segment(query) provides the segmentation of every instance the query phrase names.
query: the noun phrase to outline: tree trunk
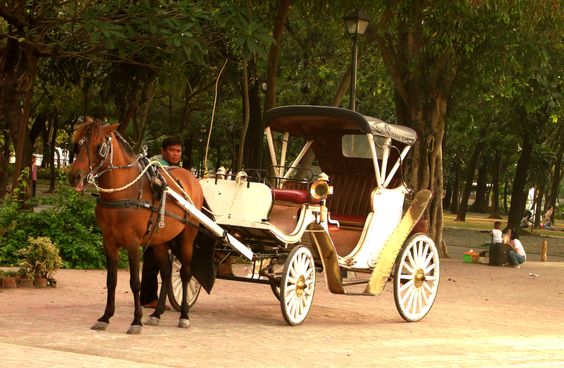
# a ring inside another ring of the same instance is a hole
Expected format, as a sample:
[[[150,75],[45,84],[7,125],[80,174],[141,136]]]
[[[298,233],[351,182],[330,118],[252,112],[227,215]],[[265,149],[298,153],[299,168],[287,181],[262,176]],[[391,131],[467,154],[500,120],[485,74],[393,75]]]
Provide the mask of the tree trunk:
[[[452,182],[450,180],[446,182],[445,195],[443,201],[443,208],[446,209],[450,209],[451,207],[453,192],[452,188],[453,186]]]
[[[434,239],[441,257],[448,257],[448,252],[442,236],[443,224],[443,214],[442,209],[443,191],[442,146],[444,130],[444,119],[447,103],[443,96],[439,95],[428,105],[415,105],[407,107],[402,101],[396,99],[396,109],[399,121],[410,122],[420,138],[415,144],[413,150],[413,158],[411,162],[411,170],[410,183],[415,190],[428,189],[433,193],[424,218],[429,219],[429,226],[430,236]],[[404,115],[409,110],[409,116]]]
[[[249,90],[249,125],[247,133],[247,141],[245,145],[244,159],[243,163],[246,168],[260,169],[261,167],[263,139],[262,114],[260,92],[260,83],[258,83],[258,78],[256,78],[256,70],[255,63],[251,62],[249,66],[249,71],[252,71],[250,79]]]
[[[511,228],[519,228],[521,219],[524,213],[526,202],[526,181],[532,155],[532,151],[533,145],[529,136],[525,135],[523,138],[523,144],[520,156],[517,165],[512,190],[510,207],[508,217],[508,226]]]
[[[563,176],[562,165],[564,157],[564,130],[563,126],[564,122],[560,119],[560,132],[559,149],[556,155],[552,178],[552,181],[550,187],[550,191],[548,195],[548,209],[551,205],[553,209],[554,209],[551,216],[551,221],[553,225],[555,224],[556,202],[558,195],[560,183]]]
[[[6,192],[8,192],[7,188],[8,180],[8,165],[10,154],[10,137],[7,131],[3,130],[1,133],[3,139],[0,142],[0,201],[2,201]]]
[[[29,51],[26,54],[28,65],[27,77],[28,79],[25,88],[25,97],[17,131],[12,132],[16,137],[15,151],[16,161],[13,183],[13,188],[16,187],[25,164],[29,166],[31,171],[31,149],[28,132],[28,123],[31,107],[35,81],[35,77],[37,73],[39,59]],[[28,189],[22,199],[28,199],[31,193]],[[30,188],[31,181],[29,176],[27,188]]]
[[[342,100],[346,93],[346,92],[350,86],[351,80],[351,70],[352,66],[349,66],[342,76],[341,81],[336,91],[332,101],[331,102],[330,106],[340,107]]]
[[[485,213],[487,210],[487,166],[483,163],[479,166],[477,179],[476,194],[475,200],[471,208],[472,212]]]
[[[468,206],[468,202],[470,195],[472,187],[475,172],[481,151],[480,150],[479,144],[475,144],[473,153],[466,169],[465,182],[464,190],[462,196],[458,209],[456,221],[465,221],[466,214]],[[486,133],[487,129],[482,129],[480,132],[478,142],[482,140]]]
[[[277,95],[276,87],[279,61],[282,45],[284,27],[287,20],[290,6],[290,0],[280,0],[277,11],[276,19],[273,34],[274,41],[271,46],[268,56],[267,78],[266,82],[267,84],[265,101],[264,106],[264,111],[274,107],[277,105],[276,99]]]
[[[248,81],[248,64],[246,60],[244,60],[242,66],[242,92],[243,108],[242,125],[240,137],[240,145],[239,147],[236,165],[238,171],[242,170],[243,166],[243,158],[245,142],[249,124],[250,116],[249,90]]]
[[[54,193],[56,188],[56,174],[55,163],[56,143],[56,139],[58,132],[58,112],[55,107],[54,113],[52,117],[51,142],[50,141],[51,148],[49,157],[50,167],[50,182],[49,193]]]
[[[500,182],[501,162],[501,153],[496,149],[493,168],[492,181],[492,206],[491,213],[489,218],[496,219],[501,219],[499,212],[499,186]]]
[[[460,162],[461,161],[457,160],[454,166],[455,176],[455,178],[453,186],[453,193],[451,201],[451,205],[450,209],[451,213],[456,214],[458,211],[459,205],[460,191],[461,171],[461,167]]]
[[[535,198],[533,203],[535,203],[535,207],[536,209],[534,219],[534,228],[537,229],[541,226],[540,225],[543,213],[542,207],[542,203],[544,195],[544,186],[543,186],[538,185],[537,189],[535,192]]]

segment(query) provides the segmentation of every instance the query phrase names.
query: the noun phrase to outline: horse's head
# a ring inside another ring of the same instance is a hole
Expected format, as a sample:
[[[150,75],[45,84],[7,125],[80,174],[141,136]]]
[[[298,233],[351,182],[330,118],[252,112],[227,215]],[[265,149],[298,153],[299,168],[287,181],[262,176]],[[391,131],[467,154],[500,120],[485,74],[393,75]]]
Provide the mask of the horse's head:
[[[99,120],[87,116],[84,123],[78,126],[73,135],[74,153],[74,161],[68,175],[70,185],[74,187],[75,190],[80,192],[84,191],[90,175],[94,175],[105,169],[108,164],[111,151],[111,137],[113,132],[120,124],[108,125]]]

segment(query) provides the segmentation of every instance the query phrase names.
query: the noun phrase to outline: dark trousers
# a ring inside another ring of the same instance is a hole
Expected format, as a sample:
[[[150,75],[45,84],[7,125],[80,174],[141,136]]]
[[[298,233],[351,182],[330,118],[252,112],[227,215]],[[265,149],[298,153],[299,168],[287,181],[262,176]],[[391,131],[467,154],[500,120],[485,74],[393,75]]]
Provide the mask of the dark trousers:
[[[154,253],[153,247],[147,247],[143,254],[142,277],[141,281],[140,300],[142,306],[158,299],[158,280],[159,266]]]
[[[32,181],[32,196],[35,197],[36,195],[36,191],[37,181]]]

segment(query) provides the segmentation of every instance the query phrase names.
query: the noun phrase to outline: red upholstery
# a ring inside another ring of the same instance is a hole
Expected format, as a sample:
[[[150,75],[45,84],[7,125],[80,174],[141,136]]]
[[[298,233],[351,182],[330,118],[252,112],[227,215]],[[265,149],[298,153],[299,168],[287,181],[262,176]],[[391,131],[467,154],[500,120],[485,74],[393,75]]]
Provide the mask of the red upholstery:
[[[284,201],[296,203],[309,203],[310,196],[308,192],[304,190],[290,189],[272,189],[274,196],[274,200]]]
[[[336,174],[331,176],[330,183],[333,187],[333,194],[328,198],[327,205],[332,219],[336,219],[364,222],[368,214],[371,210],[371,194],[376,185],[376,181],[374,175],[358,174]]]

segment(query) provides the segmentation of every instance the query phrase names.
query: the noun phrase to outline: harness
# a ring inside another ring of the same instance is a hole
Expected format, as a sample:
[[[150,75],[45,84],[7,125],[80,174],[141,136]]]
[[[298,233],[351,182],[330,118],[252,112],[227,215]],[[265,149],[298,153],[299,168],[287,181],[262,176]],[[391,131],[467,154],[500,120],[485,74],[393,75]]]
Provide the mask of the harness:
[[[158,227],[162,229],[165,225],[165,215],[182,223],[197,227],[198,225],[190,222],[186,217],[183,217],[166,210],[166,196],[165,192],[168,185],[166,180],[155,167],[157,165],[164,169],[164,174],[177,183],[185,197],[190,201],[190,197],[182,187],[181,183],[176,180],[159,161],[149,160],[145,155],[141,154],[137,155],[136,159],[127,165],[113,166],[113,145],[111,134],[98,147],[97,154],[100,158],[100,162],[93,168],[89,150],[86,149],[90,172],[87,176],[87,181],[95,187],[99,192],[106,193],[111,193],[121,191],[127,189],[146,176],[150,184],[154,199],[161,202],[159,207],[154,206],[153,204],[140,199],[142,194],[142,190],[140,190],[139,199],[128,199],[107,201],[97,198],[97,204],[104,207],[109,208],[121,209],[126,208],[139,208],[146,209],[158,214]],[[97,179],[103,175],[116,169],[129,168],[134,166],[138,164],[140,171],[139,175],[129,183],[121,187],[115,188],[103,188],[98,185]],[[154,230],[153,223],[153,217],[151,216],[147,225],[147,230],[146,235],[152,236]],[[128,142],[117,132],[112,133],[127,146],[131,148]],[[78,148],[87,142],[87,137],[82,137],[78,143]],[[109,158],[109,162],[107,166],[103,166]]]

